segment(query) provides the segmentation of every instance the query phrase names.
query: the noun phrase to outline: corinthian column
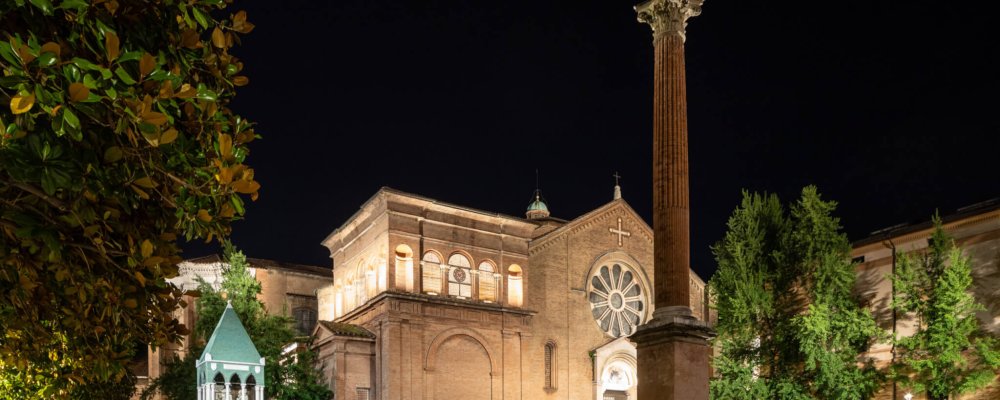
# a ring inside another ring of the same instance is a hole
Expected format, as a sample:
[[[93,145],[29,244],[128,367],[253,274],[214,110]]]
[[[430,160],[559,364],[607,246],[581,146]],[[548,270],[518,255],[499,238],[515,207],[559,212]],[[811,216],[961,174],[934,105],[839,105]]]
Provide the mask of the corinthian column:
[[[700,14],[702,0],[652,0],[637,7],[639,19],[653,28],[655,58],[654,81],[653,184],[655,305],[657,314],[690,315],[689,297],[690,285],[690,246],[687,107],[684,45],[686,24],[689,18]]]
[[[651,0],[636,6],[639,21],[652,26],[655,57],[654,76],[653,149],[654,277],[655,309],[652,320],[642,326],[632,338],[637,342],[638,380],[638,398],[645,400],[705,400],[709,399],[708,382],[710,374],[708,341],[714,334],[706,324],[693,318],[690,307],[690,233],[688,169],[688,135],[684,44],[688,19],[700,14],[703,0]]]

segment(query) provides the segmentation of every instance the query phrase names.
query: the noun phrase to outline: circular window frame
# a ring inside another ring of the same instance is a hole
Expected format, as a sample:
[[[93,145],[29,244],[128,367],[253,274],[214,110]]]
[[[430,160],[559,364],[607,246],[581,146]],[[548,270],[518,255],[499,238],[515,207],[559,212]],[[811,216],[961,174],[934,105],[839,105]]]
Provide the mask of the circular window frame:
[[[639,268],[634,267],[637,263],[627,261],[619,257],[602,257],[594,263],[588,276],[586,296],[596,327],[606,335],[612,338],[628,337],[635,333],[638,327],[647,321],[650,314],[651,303],[648,281]],[[627,274],[632,277],[626,279]]]

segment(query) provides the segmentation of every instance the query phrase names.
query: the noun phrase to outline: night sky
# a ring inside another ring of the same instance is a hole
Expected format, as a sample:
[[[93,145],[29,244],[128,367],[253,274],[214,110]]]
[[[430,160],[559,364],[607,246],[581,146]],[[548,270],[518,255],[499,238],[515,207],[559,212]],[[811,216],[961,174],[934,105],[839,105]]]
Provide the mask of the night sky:
[[[237,1],[257,27],[234,52],[244,60],[251,83],[240,91],[232,109],[255,122],[265,139],[252,143],[249,161],[263,185],[260,199],[249,207],[246,220],[235,225],[233,241],[251,257],[329,266],[328,252],[319,243],[383,185],[468,207],[522,217],[535,187],[535,169],[540,171],[540,187],[554,216],[570,220],[611,200],[614,171],[621,172],[624,198],[651,224],[652,37],[648,26],[637,23],[631,2],[604,0],[539,1],[455,1]],[[825,197],[841,203],[837,212],[851,240],[862,239],[874,230],[901,223],[926,220],[937,207],[946,214],[960,207],[1000,196],[1000,101],[1000,29],[989,12],[932,1],[882,1],[848,2],[707,0],[702,15],[690,21],[687,40],[693,268],[706,279],[716,267],[708,247],[724,235],[726,220],[739,201],[741,189],[772,192],[792,201],[804,185],[816,184]],[[210,249],[192,244],[184,256],[202,256]]]

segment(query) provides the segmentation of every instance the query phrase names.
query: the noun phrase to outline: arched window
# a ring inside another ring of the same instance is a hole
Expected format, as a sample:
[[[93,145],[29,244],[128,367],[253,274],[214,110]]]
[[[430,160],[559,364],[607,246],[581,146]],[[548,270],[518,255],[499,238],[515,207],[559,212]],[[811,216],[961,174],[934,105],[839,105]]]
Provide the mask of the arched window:
[[[400,244],[395,249],[395,266],[394,270],[397,290],[404,290],[408,292],[414,291],[413,251],[407,244]]]
[[[508,291],[508,305],[516,307],[521,307],[523,304],[523,287],[522,270],[520,266],[516,264],[512,264],[508,269],[507,285]]]
[[[246,388],[245,392],[247,397],[245,398],[248,400],[257,400],[256,393],[256,382],[254,377],[255,376],[251,375],[247,377],[246,384]]]
[[[230,378],[229,399],[240,399],[241,381],[238,375],[234,373]]]
[[[367,266],[365,272],[365,282],[366,300],[369,299],[374,298],[378,292],[377,289],[377,273],[374,259],[372,259]]]
[[[432,251],[429,251],[424,254],[422,264],[421,262],[422,276],[422,284],[423,292],[429,294],[436,295],[441,293],[441,268],[440,264],[441,260],[438,254]]]
[[[366,290],[365,284],[367,280],[367,274],[365,268],[363,264],[359,264],[356,270],[354,283],[355,287],[355,293],[357,297],[356,307],[360,307],[367,301],[368,297],[368,293]]]
[[[450,256],[448,262],[448,292],[449,296],[464,298],[471,298],[472,294],[471,280],[471,264],[468,258],[461,254],[455,253]]]
[[[355,308],[356,304],[357,297],[355,291],[354,277],[352,276],[347,279],[345,287],[345,313],[349,312]]]
[[[544,374],[545,372],[544,381],[544,388],[551,390],[556,388],[556,374],[555,369],[556,357],[555,353],[556,349],[555,343],[550,341],[545,344],[544,351]]]
[[[495,302],[497,298],[498,275],[496,271],[496,268],[492,262],[488,261],[482,261],[478,267],[479,291],[479,300],[486,302]]]
[[[224,377],[221,372],[216,374],[213,380],[215,384],[215,388],[213,392],[213,396],[212,400],[225,400],[226,396],[227,385]]]

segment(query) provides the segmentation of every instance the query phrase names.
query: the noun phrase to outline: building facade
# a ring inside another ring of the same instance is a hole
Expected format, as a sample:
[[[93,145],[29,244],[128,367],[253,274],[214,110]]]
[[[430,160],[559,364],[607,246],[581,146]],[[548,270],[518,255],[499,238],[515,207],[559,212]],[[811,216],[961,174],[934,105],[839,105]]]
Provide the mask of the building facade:
[[[854,243],[852,255],[857,263],[858,278],[857,283],[858,293],[873,312],[880,327],[898,336],[913,335],[916,326],[914,319],[892,312],[891,305],[893,286],[890,278],[899,259],[893,255],[900,253],[919,253],[925,251],[934,228],[930,221],[916,224],[899,225],[878,231],[869,237]],[[943,228],[971,260],[973,281],[972,292],[977,301],[986,307],[977,315],[983,327],[992,334],[1000,334],[1000,200],[995,200],[959,209],[956,213],[943,217]],[[886,366],[893,361],[893,349],[890,343],[879,343],[872,347],[868,354],[880,368]],[[907,387],[890,384],[879,394],[878,399],[904,399],[909,392]],[[1000,399],[1000,388],[995,384],[975,394],[962,397],[963,400]]]
[[[635,399],[636,361],[635,345],[627,338],[652,315],[652,230],[617,193],[613,201],[570,221],[553,218],[538,193],[523,218],[465,208],[384,187],[321,243],[329,249],[333,263],[333,284],[319,291],[319,323],[315,332],[321,367],[337,398],[386,399]],[[704,282],[692,272],[690,301],[697,318],[707,315]]]

